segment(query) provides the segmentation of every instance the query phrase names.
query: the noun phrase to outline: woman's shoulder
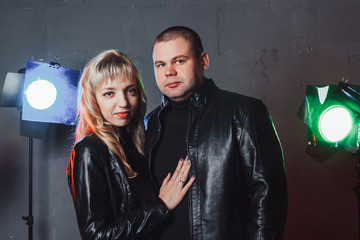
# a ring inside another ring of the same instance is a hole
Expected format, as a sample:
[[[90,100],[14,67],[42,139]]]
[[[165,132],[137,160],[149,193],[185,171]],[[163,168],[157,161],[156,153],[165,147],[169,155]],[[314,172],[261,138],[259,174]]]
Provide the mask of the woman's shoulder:
[[[88,135],[87,135],[80,139],[76,144],[76,145],[83,144],[103,144],[99,137],[95,134],[93,133]]]
[[[73,149],[72,156],[74,167],[78,171],[83,171],[80,169],[102,169],[108,165],[110,157],[108,149],[105,143],[99,138],[94,134],[83,137],[80,141],[78,141],[75,145]]]
[[[96,152],[101,155],[108,151],[108,149],[105,143],[98,137],[95,134],[91,134],[84,137],[75,144],[74,148],[76,152],[84,152],[84,151],[88,152],[88,151],[92,152]]]

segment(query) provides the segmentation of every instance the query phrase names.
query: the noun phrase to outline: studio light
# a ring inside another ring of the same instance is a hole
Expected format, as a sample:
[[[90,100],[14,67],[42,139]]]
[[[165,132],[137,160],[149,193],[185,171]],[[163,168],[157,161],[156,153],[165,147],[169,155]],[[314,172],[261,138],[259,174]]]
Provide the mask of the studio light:
[[[359,240],[360,238],[360,152],[359,147],[360,125],[360,86],[349,85],[342,81],[337,85],[308,85],[306,89],[306,96],[297,114],[307,127],[307,145],[306,152],[316,160],[322,162],[328,159],[334,155],[340,150],[346,152],[350,152],[353,157],[357,159],[356,169],[357,171],[357,179],[354,189],[356,193],[358,205],[358,220]]]
[[[74,125],[76,116],[75,114],[76,104],[77,87],[80,75],[80,71],[60,67],[60,64],[52,62],[46,63],[27,61],[26,70],[22,69],[15,73],[8,73],[5,80],[0,102],[0,107],[16,107],[20,112],[21,117],[20,126],[20,132],[21,136],[29,137],[29,216],[22,216],[29,228],[29,240],[33,240],[33,225],[34,221],[32,213],[32,203],[33,154],[33,138],[42,138],[44,137],[49,124],[54,123],[59,124]]]
[[[359,135],[360,113],[360,86],[351,86],[341,81],[338,85],[311,85],[307,86],[305,99],[298,112],[298,116],[303,120],[307,127],[307,131],[308,145],[316,148],[319,147],[326,148],[343,149],[355,152],[359,147]]]
[[[76,103],[77,85],[80,75],[80,71],[68,69],[62,67],[58,64],[52,63],[52,64],[29,61],[26,67],[23,104],[23,113],[22,118],[23,120],[40,122],[55,123],[59,123],[69,125],[74,125],[76,116]]]

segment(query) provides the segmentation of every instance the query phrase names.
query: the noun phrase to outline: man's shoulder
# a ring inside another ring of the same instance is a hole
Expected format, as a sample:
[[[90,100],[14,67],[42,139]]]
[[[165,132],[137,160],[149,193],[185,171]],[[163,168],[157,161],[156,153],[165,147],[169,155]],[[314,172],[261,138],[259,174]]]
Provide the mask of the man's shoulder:
[[[253,106],[264,105],[262,101],[261,100],[254,97],[241,94],[222,89],[219,89],[217,96],[216,102],[220,102],[218,101],[221,100],[222,104],[239,107],[242,108],[248,108]]]
[[[155,119],[153,118],[157,115],[161,108],[160,104],[159,106],[154,109],[149,113],[145,116],[144,121],[145,126],[145,130],[147,130],[148,126],[150,121],[154,121]]]
[[[145,119],[151,118],[151,117],[160,111],[161,107],[160,105],[155,108],[149,113],[145,116]]]

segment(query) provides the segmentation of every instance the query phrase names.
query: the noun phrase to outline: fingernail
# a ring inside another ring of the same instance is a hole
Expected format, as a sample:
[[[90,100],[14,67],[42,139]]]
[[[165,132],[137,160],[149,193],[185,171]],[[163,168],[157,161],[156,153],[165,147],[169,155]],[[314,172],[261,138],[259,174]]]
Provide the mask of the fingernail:
[[[178,160],[180,161],[184,161],[184,159],[182,157]]]
[[[185,159],[187,162],[189,159],[187,155]]]
[[[187,160],[187,164],[190,165],[191,163],[191,161],[189,160]]]
[[[194,175],[193,174],[191,178],[195,179],[197,177]]]

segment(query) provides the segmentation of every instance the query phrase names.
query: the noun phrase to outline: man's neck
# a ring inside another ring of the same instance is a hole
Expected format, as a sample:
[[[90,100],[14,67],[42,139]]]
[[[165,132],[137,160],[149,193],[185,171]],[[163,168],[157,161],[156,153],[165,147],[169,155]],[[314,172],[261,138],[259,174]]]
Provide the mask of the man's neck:
[[[185,98],[181,98],[177,99],[178,98],[172,98],[168,97],[171,101],[176,102],[183,102],[187,101],[197,92],[201,91],[201,90],[205,84],[208,80],[204,75],[198,83],[195,89],[191,93],[190,95]]]

